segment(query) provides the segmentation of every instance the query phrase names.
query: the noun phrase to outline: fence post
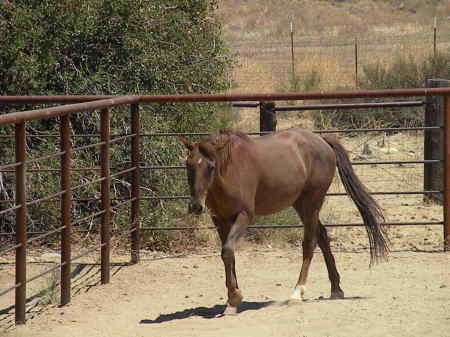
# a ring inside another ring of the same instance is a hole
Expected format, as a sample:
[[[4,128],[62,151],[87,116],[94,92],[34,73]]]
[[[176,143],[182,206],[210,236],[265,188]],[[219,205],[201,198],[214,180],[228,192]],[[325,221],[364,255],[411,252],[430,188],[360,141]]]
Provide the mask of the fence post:
[[[359,87],[358,74],[358,41],[356,37],[355,38],[354,47],[355,65],[355,87],[357,88]]]
[[[275,103],[273,102],[260,102],[260,132],[276,131],[277,117],[276,119]]]
[[[425,130],[424,135],[424,160],[441,159],[444,149],[444,137],[441,130]],[[443,108],[442,97],[438,96],[426,96],[425,114],[424,118],[425,122],[425,127],[438,126],[444,126],[444,117],[445,113]],[[440,163],[424,163],[424,190],[444,190],[443,180],[444,182],[444,166]],[[426,85],[427,88],[449,87],[449,81],[441,79],[428,79]],[[443,202],[443,196],[438,194],[424,194],[424,201],[432,201]]]
[[[291,67],[292,83],[295,83],[295,62],[294,43],[294,30],[293,23],[291,20],[290,24],[290,28],[291,46]]]
[[[103,212],[101,226],[101,283],[104,284],[109,283],[110,277],[110,224],[111,218],[110,185],[110,122],[108,109],[102,109],[100,112],[100,124],[101,142],[104,143],[101,147],[100,159],[101,163],[101,176],[103,179],[101,182],[101,203]]]
[[[140,180],[140,127],[139,104],[133,104],[130,106],[131,122],[131,132],[133,135],[131,143],[131,165],[135,168],[132,172],[131,185],[131,196],[132,200],[131,207],[131,224],[132,228],[131,235],[131,263],[138,263],[140,259],[139,253],[140,247],[140,194],[139,190]]]
[[[435,15],[434,19],[433,36],[433,44],[434,58],[436,58],[437,54],[437,19]]]
[[[64,193],[61,199],[61,210],[62,224],[64,227],[62,231],[61,244],[61,305],[64,305],[70,302],[71,298],[71,281],[70,277],[71,269],[71,220],[72,194],[70,189],[71,183],[71,177],[70,173],[71,167],[71,141],[70,118],[70,113],[61,117],[60,134],[60,147],[63,152],[60,163],[61,167],[61,189]]]
[[[15,125],[15,158],[18,165],[15,170],[16,180],[16,206],[21,206],[15,210],[16,216],[16,244],[20,244],[20,246],[16,248],[16,272],[15,283],[17,287],[15,293],[15,324],[25,324],[26,284],[26,256],[27,240],[26,217],[26,133],[25,122],[23,122]]]
[[[450,221],[449,217],[450,203],[450,96],[445,96],[444,99],[443,109],[444,121],[444,144],[443,148],[444,166],[444,226],[443,230],[444,240],[444,251],[450,251]]]

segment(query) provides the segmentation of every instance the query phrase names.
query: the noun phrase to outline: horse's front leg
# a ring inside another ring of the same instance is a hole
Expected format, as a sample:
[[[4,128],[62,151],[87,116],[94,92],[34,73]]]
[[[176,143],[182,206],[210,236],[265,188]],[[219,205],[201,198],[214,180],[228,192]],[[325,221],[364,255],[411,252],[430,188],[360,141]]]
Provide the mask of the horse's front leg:
[[[228,297],[227,306],[224,313],[225,315],[236,314],[238,305],[242,302],[243,297],[238,286],[235,267],[235,255],[234,253],[237,241],[247,228],[252,218],[247,212],[244,211],[239,213],[234,221],[228,224],[224,223],[220,224],[215,222],[218,227],[219,234],[222,242],[222,248],[221,255],[225,269],[226,285],[228,292]]]

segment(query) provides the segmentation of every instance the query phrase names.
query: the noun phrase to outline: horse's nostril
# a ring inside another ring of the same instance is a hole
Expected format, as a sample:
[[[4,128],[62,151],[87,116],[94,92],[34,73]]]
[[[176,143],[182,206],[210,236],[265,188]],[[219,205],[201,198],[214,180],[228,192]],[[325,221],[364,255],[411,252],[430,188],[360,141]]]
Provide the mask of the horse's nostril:
[[[188,213],[190,214],[194,212],[194,207],[192,203],[189,203],[188,206]]]
[[[204,209],[202,205],[200,204],[194,203],[190,203],[188,207],[188,211],[191,215],[191,213],[200,214],[202,213]]]

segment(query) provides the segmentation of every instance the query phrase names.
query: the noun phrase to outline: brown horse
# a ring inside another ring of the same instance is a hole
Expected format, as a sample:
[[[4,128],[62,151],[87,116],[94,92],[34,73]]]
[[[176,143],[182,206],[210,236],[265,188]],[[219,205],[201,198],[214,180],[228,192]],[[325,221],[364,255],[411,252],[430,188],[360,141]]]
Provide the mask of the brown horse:
[[[354,172],[345,149],[334,137],[322,137],[307,130],[299,129],[288,129],[252,139],[242,132],[223,131],[210,135],[198,143],[193,143],[183,138],[181,140],[189,151],[189,155],[186,161],[191,198],[189,209],[190,213],[201,214],[208,206],[222,243],[221,255],[224,263],[228,293],[228,300],[225,314],[237,313],[237,307],[243,299],[237,282],[234,253],[236,242],[256,216],[273,214],[290,206],[294,207],[304,225],[303,253],[303,261],[298,281],[291,299],[298,301],[302,300],[308,275],[308,271],[317,243],[323,252],[331,285],[331,298],[344,298],[344,293],[340,286],[340,279],[330,247],[326,229],[319,220],[319,214],[327,191],[334,177],[336,165],[347,193],[355,203],[364,221],[370,244],[371,263],[387,256],[388,248],[380,221],[384,219],[379,206],[366,190]]]

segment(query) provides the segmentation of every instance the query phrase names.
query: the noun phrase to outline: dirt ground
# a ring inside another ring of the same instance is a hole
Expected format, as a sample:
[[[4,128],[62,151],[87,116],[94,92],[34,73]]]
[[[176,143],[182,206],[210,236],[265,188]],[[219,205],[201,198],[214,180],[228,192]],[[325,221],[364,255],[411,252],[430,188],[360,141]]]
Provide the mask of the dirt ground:
[[[27,326],[14,327],[14,291],[0,298],[0,337],[58,337],[149,336],[156,337],[175,336],[286,336],[293,337],[330,336],[405,336],[450,337],[450,254],[442,253],[442,225],[389,227],[388,232],[393,251],[389,262],[370,269],[367,236],[364,228],[334,228],[328,230],[346,297],[342,300],[328,300],[330,287],[322,254],[318,251],[312,265],[307,290],[307,302],[295,305],[287,304],[299,273],[301,256],[301,235],[292,231],[265,237],[258,246],[244,242],[237,254],[237,270],[239,282],[245,298],[236,317],[215,317],[223,311],[226,298],[223,267],[218,251],[218,241],[213,235],[208,249],[191,255],[171,256],[156,252],[143,252],[142,263],[134,266],[127,266],[128,256],[116,253],[113,260],[111,283],[104,286],[99,285],[100,273],[97,252],[73,265],[72,302],[66,307],[57,307],[59,295],[58,288],[47,290],[58,281],[58,271],[28,284]],[[397,134],[386,137],[386,147],[380,147],[383,135],[354,137],[343,140],[353,160],[415,160],[423,158],[423,138],[419,135]],[[370,189],[376,191],[418,191],[422,189],[423,167],[415,165],[391,166],[386,167],[374,166],[355,166],[356,172]],[[388,222],[435,222],[442,220],[442,205],[424,202],[422,194],[401,196],[377,196]],[[329,197],[321,214],[322,221],[327,224],[362,222],[351,199]],[[48,269],[60,260],[57,255],[42,251],[30,251],[28,273],[29,278]],[[13,256],[0,257],[0,289],[5,289],[14,284]],[[364,144],[369,144],[372,154],[367,158],[360,158]],[[331,187],[330,192],[343,192],[342,186],[338,180]],[[274,223],[279,223],[280,218],[274,218]]]
[[[156,252],[142,252],[143,258],[139,265],[127,266],[128,256],[116,253],[113,260],[111,284],[101,286],[97,252],[73,265],[72,302],[64,307],[57,307],[59,295],[57,287],[54,291],[45,290],[58,281],[58,271],[28,284],[27,326],[14,327],[14,291],[0,298],[0,337],[58,337],[149,336],[156,337],[175,336],[283,336],[296,337],[327,336],[331,337],[374,336],[405,336],[450,337],[450,254],[442,253],[442,225],[392,227],[388,229],[392,250],[390,261],[370,269],[367,236],[364,228],[334,228],[328,230],[346,298],[342,300],[328,300],[330,287],[322,254],[318,251],[312,263],[305,302],[294,306],[287,303],[299,274],[301,255],[301,236],[288,231],[274,235],[265,237],[258,246],[244,242],[237,254],[237,270],[239,283],[244,295],[244,301],[237,316],[215,317],[223,311],[226,298],[223,265],[218,252],[218,240],[213,237],[207,250],[188,255],[171,256]],[[383,135],[368,135],[342,139],[353,160],[420,160],[423,156],[423,139],[420,134],[396,134],[385,137],[386,146],[381,146]],[[409,164],[385,166],[355,166],[356,173],[372,191],[418,191],[423,189],[423,167]],[[430,223],[442,220],[442,205],[424,202],[422,194],[376,196],[384,210],[388,222],[417,222]],[[322,211],[321,218],[324,223],[360,223],[361,219],[351,199],[329,197]],[[29,255],[28,273],[30,277],[48,269],[59,261],[59,256],[33,251]],[[0,257],[0,291],[14,285],[13,256]],[[343,192],[342,184],[336,179],[329,192]],[[364,144],[369,144],[372,153],[367,158],[362,157]],[[291,120],[282,121],[286,127],[294,126]],[[298,221],[295,215],[290,221]],[[273,223],[280,223],[277,217]]]
[[[145,255],[140,265],[128,266],[118,263],[113,266],[111,284],[98,286],[99,268],[96,264],[77,265],[79,272],[74,279],[74,294],[71,304],[62,308],[52,305],[41,308],[37,306],[28,309],[28,324],[16,328],[12,327],[12,311],[6,312],[3,304],[0,310],[0,324],[7,330],[0,334],[5,337],[43,337],[164,336],[285,336],[293,337],[314,336],[407,336],[450,337],[450,285],[449,254],[437,252],[397,251],[392,253],[389,261],[370,269],[368,252],[335,252],[346,298],[342,300],[329,300],[329,283],[322,254],[316,254],[311,267],[305,303],[291,305],[287,304],[299,272],[300,251],[294,248],[288,249],[248,246],[240,249],[237,254],[237,270],[239,283],[245,298],[237,316],[214,317],[224,309],[226,295],[222,262],[218,253],[208,252],[188,256],[166,257],[159,255]]]

